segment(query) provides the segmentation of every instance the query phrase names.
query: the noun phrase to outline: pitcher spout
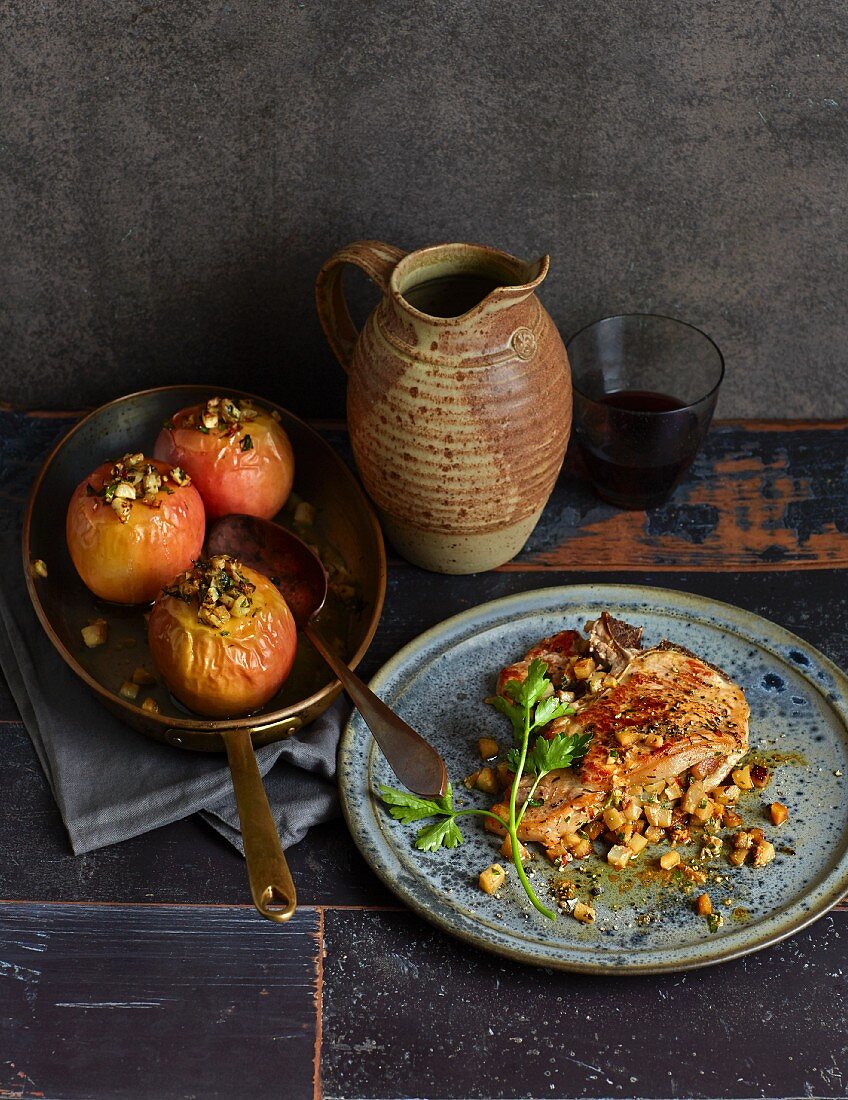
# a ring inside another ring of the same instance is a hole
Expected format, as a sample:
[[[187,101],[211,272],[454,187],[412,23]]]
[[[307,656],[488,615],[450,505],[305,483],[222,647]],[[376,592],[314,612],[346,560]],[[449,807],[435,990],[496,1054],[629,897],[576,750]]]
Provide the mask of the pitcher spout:
[[[550,256],[546,253],[537,260],[530,262],[525,265],[525,282],[521,287],[512,288],[522,290],[529,294],[537,289],[540,284],[545,280],[549,271],[550,263]]]
[[[529,262],[514,260],[515,266],[510,278],[492,290],[481,304],[482,311],[494,313],[518,305],[533,294],[547,276],[550,265],[550,257],[546,254],[537,260]]]
[[[501,302],[505,301],[512,305],[524,300],[534,293],[547,276],[550,265],[550,256],[546,254],[537,260],[521,264],[522,269],[517,277],[523,281],[503,285],[493,292]]]

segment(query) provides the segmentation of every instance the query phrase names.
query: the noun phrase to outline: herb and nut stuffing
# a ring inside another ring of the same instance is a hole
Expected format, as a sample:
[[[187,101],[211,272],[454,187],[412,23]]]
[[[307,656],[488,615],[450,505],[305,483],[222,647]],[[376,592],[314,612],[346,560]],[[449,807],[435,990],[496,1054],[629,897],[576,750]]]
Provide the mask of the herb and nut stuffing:
[[[465,778],[465,787],[496,798],[490,809],[454,807],[452,789],[441,799],[427,800],[382,786],[381,795],[393,817],[404,823],[437,819],[419,830],[415,847],[426,852],[463,843],[457,820],[464,816],[481,816],[487,830],[504,839],[498,853],[511,861],[519,882],[537,911],[554,921],[559,911],[586,925],[596,922],[602,888],[590,857],[603,860],[609,888],[629,891],[636,880],[644,886],[678,887],[685,896],[697,889],[693,910],[713,933],[724,923],[716,904],[734,867],[766,868],[776,857],[775,844],[761,826],[780,828],[790,813],[780,801],[750,806],[759,824],[746,824],[738,808],[749,792],[752,799],[769,784],[771,770],[756,759],[747,764],[749,708],[741,688],[716,667],[669,641],[648,649],[641,648],[641,631],[604,613],[586,627],[588,639],[572,629],[542,640],[499,675],[496,695],[487,701],[510,720],[513,744],[503,750],[491,736],[476,742],[485,765]],[[553,877],[547,884],[553,907],[542,900],[529,880],[536,854],[527,844],[538,844],[559,873],[580,871],[584,897],[572,877]],[[480,889],[491,895],[509,881],[505,868],[493,863],[480,874]],[[636,920],[645,926],[655,918],[650,911]]]
[[[122,523],[128,522],[134,504],[139,503],[149,508],[160,508],[162,503],[161,492],[172,493],[174,486],[181,488],[190,485],[192,479],[177,465],[163,473],[141,453],[128,453],[114,463],[98,489],[87,482],[86,491],[88,496],[99,498],[111,507]]]
[[[181,415],[178,426],[173,419],[165,421],[163,426],[167,429],[180,428],[196,430],[204,434],[214,433],[220,436],[239,436],[241,451],[253,450],[253,441],[247,430],[251,422],[257,418],[259,411],[249,399],[242,399],[238,404],[233,398],[216,396],[210,399],[196,410],[189,411]],[[272,414],[276,420],[278,414]]]
[[[163,590],[164,595],[173,597],[198,608],[198,621],[211,628],[226,633],[226,627],[230,620],[244,618],[253,612],[253,596],[256,586],[243,575],[241,563],[229,555],[221,554],[208,559],[198,560],[192,569],[184,573]]]

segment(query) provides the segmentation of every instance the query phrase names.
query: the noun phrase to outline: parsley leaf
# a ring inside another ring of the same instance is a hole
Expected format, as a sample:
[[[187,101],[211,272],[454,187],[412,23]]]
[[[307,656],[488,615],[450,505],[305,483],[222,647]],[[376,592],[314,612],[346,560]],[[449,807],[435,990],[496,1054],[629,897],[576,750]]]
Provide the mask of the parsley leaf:
[[[538,737],[532,749],[528,754],[525,764],[525,770],[540,777],[556,769],[567,768],[585,755],[592,735],[585,732],[571,735],[559,734],[549,740],[543,736]]]
[[[550,686],[550,681],[546,678],[547,665],[539,659],[533,659],[529,666],[524,681],[512,680],[507,682],[504,688],[505,693],[521,708],[530,709],[540,700]]]
[[[417,835],[415,845],[417,849],[430,852],[438,850],[440,847],[453,848],[463,843],[463,838],[454,816],[449,816],[421,829]]]
[[[253,449],[253,442],[251,436],[246,433],[241,442],[241,449],[244,453]]]
[[[426,799],[410,793],[381,785],[380,792],[383,802],[388,805],[391,816],[404,824],[443,814],[450,815],[454,814],[451,785],[447,787],[446,794],[436,799]]]
[[[537,705],[534,716],[533,725],[537,727],[548,725],[551,721],[568,714],[574,713],[574,709],[569,705],[564,703],[558,702],[555,696],[550,696],[544,699]]]
[[[498,711],[506,716],[512,724],[514,737],[518,740],[523,736],[524,728],[524,709],[515,703],[511,703],[508,699],[502,696],[494,696],[485,700]],[[513,681],[510,683],[517,683]]]
[[[529,718],[529,731],[541,727],[562,716],[574,713],[573,708],[568,704],[562,703],[552,694],[542,697],[550,689],[550,682],[545,676],[546,665],[542,662],[534,660],[530,665],[527,678],[523,683],[516,680],[508,681],[504,688],[510,699],[503,696],[490,697],[486,701],[510,720],[513,728],[514,739],[520,743],[525,735],[525,721]]]

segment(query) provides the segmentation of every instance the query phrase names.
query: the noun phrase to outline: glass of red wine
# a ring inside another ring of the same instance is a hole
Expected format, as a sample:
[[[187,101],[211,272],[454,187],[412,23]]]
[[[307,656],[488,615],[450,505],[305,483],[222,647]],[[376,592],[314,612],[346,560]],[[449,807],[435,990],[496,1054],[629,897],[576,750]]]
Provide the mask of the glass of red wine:
[[[724,372],[723,356],[713,340],[691,325],[661,315],[631,314],[605,318],[582,329],[567,344],[574,389],[574,432],[592,484],[602,498],[620,508],[638,510],[652,508],[666,500],[694,460],[710,424]]]

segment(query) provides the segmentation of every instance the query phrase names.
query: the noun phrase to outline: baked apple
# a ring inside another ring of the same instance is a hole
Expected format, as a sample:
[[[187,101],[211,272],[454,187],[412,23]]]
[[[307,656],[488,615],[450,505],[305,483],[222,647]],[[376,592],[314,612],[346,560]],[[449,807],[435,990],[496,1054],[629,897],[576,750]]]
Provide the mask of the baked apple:
[[[209,717],[222,718],[247,714],[266,704],[288,678],[295,656],[298,632],[286,601],[271,581],[227,555],[217,555],[208,560],[201,560],[166,586],[151,612],[148,627],[149,650],[171,693],[193,712]]]
[[[209,520],[234,513],[247,514],[269,519],[279,511],[290,494],[294,473],[294,456],[288,436],[273,415],[244,398],[238,404],[232,398],[216,397],[205,403],[183,409],[165,423],[154,447],[154,457],[180,466],[190,475],[202,498]]]
[[[190,567],[201,552],[206,531],[203,501],[184,470],[137,454],[128,454],[116,462],[102,464],[74,490],[66,516],[66,535],[70,556],[83,582],[97,597],[117,603],[132,604],[151,602],[175,573]]]

